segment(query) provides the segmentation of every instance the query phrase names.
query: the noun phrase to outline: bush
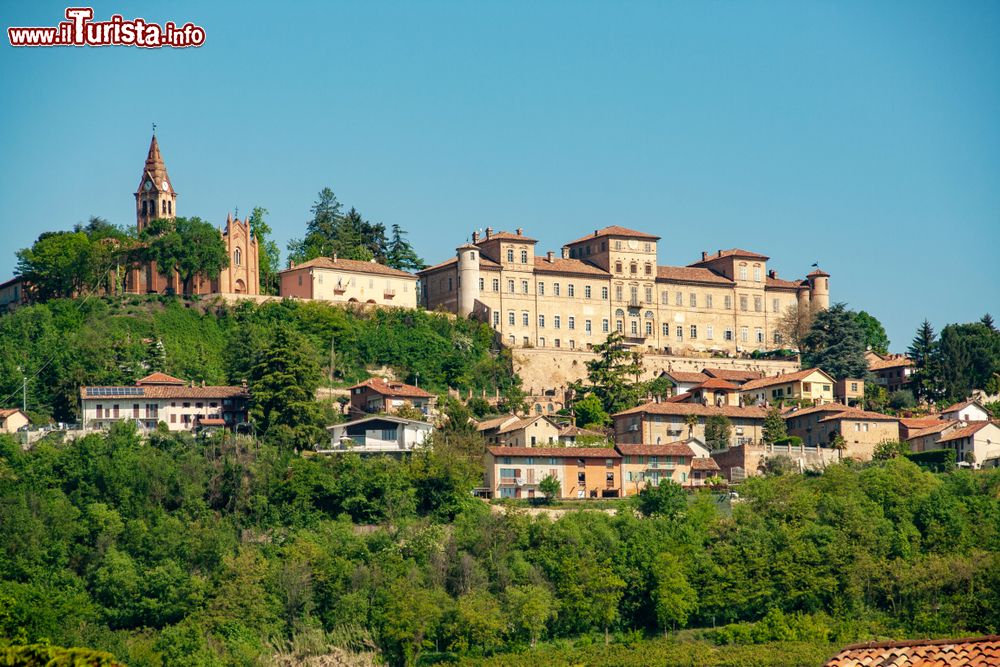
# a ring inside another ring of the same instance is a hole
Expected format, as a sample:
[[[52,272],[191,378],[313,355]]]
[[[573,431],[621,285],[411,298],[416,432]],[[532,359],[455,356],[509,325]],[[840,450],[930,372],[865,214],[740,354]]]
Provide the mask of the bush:
[[[908,409],[916,406],[916,400],[912,392],[906,389],[894,391],[889,397],[889,406],[896,410]]]
[[[920,452],[912,452],[906,454],[906,458],[923,468],[935,472],[947,472],[955,469],[956,459],[956,455],[955,450],[945,449]]]
[[[796,447],[800,447],[803,443],[802,437],[796,436],[786,436],[788,437],[779,438],[772,444],[776,445]]]

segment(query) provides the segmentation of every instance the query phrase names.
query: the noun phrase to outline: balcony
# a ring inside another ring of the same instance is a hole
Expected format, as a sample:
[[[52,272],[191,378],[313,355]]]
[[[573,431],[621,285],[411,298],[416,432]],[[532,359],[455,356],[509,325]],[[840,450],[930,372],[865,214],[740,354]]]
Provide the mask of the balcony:
[[[392,289],[385,289],[383,295],[385,299],[391,299],[395,297],[396,293],[396,291]]]
[[[647,469],[658,470],[674,470],[677,464],[672,462],[669,463],[665,462],[649,462],[646,466]]]

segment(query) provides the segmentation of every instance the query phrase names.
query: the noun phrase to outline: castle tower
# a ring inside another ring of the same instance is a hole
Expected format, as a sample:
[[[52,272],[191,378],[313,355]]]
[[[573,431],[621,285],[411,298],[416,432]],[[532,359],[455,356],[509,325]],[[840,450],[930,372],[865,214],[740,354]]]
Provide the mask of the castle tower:
[[[134,195],[136,199],[137,230],[141,231],[153,220],[158,218],[173,219],[176,215],[176,195],[162,158],[155,133],[151,140],[148,153],[138,188]]]
[[[809,281],[812,312],[815,313],[829,308],[829,276],[831,275],[818,268],[807,276],[807,280]]]
[[[480,277],[479,262],[479,248],[474,245],[467,243],[460,246],[456,249],[458,261],[458,299],[457,310],[460,317],[467,317],[474,312],[476,301],[479,295],[479,281]]]

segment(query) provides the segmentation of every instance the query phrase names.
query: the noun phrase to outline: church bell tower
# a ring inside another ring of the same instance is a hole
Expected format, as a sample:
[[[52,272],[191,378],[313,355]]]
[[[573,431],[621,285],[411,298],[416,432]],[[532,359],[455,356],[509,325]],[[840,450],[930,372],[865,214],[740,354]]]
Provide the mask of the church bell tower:
[[[160,218],[173,219],[176,213],[176,199],[177,195],[174,190],[161,155],[156,136],[154,131],[138,188],[135,193],[136,203],[137,228],[140,232],[153,220]]]

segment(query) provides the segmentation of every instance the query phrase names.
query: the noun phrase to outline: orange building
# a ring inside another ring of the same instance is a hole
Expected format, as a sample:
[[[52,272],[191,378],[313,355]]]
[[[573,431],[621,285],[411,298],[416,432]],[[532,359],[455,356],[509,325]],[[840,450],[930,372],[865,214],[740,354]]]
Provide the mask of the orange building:
[[[564,499],[580,498],[618,497],[622,494],[620,453],[610,448],[541,447],[488,447],[485,457],[486,485],[493,498],[532,498],[544,496],[538,484],[549,475],[560,481],[560,497]]]
[[[659,445],[629,444],[618,444],[615,449],[621,454],[621,473],[623,480],[623,495],[635,495],[648,485],[656,486],[662,481],[667,480],[685,486],[689,485],[691,476],[694,452],[688,445],[682,442]]]

